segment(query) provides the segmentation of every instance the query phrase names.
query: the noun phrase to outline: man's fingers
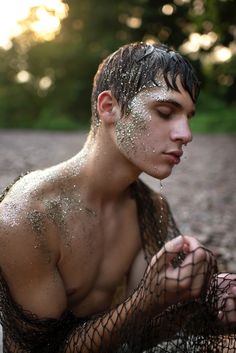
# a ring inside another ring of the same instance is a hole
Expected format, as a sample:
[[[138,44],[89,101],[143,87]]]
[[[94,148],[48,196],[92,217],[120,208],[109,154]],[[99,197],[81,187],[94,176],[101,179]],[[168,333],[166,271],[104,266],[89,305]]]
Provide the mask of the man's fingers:
[[[220,309],[218,313],[218,317],[223,323],[228,324],[236,324],[236,300],[233,296],[232,298],[231,293],[227,294],[223,302],[223,306]]]
[[[152,286],[153,293],[156,293],[157,301],[159,300],[161,304],[164,304],[176,302],[180,300],[188,300],[191,298],[196,298],[200,296],[205,284],[207,285],[210,276],[211,277],[213,265],[213,258],[210,252],[200,245],[200,244],[196,239],[186,236],[179,236],[167,242],[159,252],[152,258],[148,272],[148,277]]]
[[[184,243],[184,239],[181,235],[167,242],[163,247],[158,254],[159,261],[159,269],[160,269],[164,266],[168,266],[171,262],[177,255],[179,253],[183,250]]]
[[[218,318],[225,324],[236,324],[236,276],[235,274],[225,273],[221,273],[217,275],[218,287],[218,291],[220,294],[218,301]]]
[[[219,273],[217,277],[220,279],[225,280],[235,281],[236,284],[236,274],[232,273]]]
[[[184,290],[185,288],[189,290],[186,291],[186,298],[195,298],[199,297],[205,285],[208,278],[209,273],[210,273],[209,269],[209,265],[210,261],[208,252],[203,247],[199,246],[191,251],[186,257],[180,266],[179,281],[180,281],[179,285],[180,289]]]
[[[157,271],[164,267],[162,266],[168,265],[171,261],[182,249],[184,242],[182,235],[177,237],[167,242],[156,255],[152,257],[151,264],[150,262],[151,267],[154,266],[158,265]]]

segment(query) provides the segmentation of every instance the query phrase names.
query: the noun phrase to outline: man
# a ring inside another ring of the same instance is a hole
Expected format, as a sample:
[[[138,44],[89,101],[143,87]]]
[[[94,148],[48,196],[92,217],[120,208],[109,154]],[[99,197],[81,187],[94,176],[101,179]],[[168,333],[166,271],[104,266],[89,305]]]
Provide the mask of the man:
[[[162,327],[163,314],[176,304],[208,297],[215,287],[222,292],[216,307],[219,321],[234,323],[236,315],[235,310],[236,284],[232,275],[213,276],[215,268],[212,254],[190,236],[180,236],[166,202],[162,196],[154,193],[137,178],[143,171],[160,180],[169,176],[174,166],[180,162],[184,146],[191,142],[192,136],[189,123],[194,111],[199,89],[199,83],[190,64],[177,53],[162,45],[152,45],[138,43],[124,46],[107,58],[100,66],[94,80],[92,99],[92,121],[90,133],[83,149],[71,159],[48,169],[31,172],[20,179],[5,193],[0,206],[1,220],[0,219],[1,314],[4,336],[4,352],[109,352],[134,350],[141,344],[134,332],[141,332],[141,341],[145,338],[147,328],[155,321],[155,332],[159,334],[150,347],[161,341]],[[125,283],[122,294],[116,294],[121,282]],[[143,346],[149,345],[149,339]]]

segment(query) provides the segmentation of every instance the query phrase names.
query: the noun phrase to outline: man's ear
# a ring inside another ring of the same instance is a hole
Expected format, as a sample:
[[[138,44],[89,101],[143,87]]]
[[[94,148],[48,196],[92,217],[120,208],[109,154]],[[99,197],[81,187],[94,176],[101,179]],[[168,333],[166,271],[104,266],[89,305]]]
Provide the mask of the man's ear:
[[[97,100],[97,111],[100,118],[104,123],[108,124],[112,124],[117,121],[119,110],[118,112],[119,108],[117,101],[113,96],[111,92],[112,91],[107,90],[100,93]]]

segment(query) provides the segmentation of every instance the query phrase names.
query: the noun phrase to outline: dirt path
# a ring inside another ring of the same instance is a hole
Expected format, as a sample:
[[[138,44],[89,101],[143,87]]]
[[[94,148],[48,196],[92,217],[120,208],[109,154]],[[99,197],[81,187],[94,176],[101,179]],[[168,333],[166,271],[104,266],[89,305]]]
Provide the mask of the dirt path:
[[[197,135],[190,146],[186,148],[186,152],[181,164],[175,168],[171,177],[163,182],[162,192],[167,196],[173,212],[183,233],[196,235],[201,241],[217,250],[228,264],[229,270],[236,272],[236,224],[235,220],[236,208],[236,165],[235,161],[236,149],[236,135]],[[84,133],[57,133],[22,131],[0,131],[0,191],[17,176],[24,171],[50,166],[72,156],[81,148],[86,137]],[[160,190],[160,182],[149,177],[143,176],[156,190]]]

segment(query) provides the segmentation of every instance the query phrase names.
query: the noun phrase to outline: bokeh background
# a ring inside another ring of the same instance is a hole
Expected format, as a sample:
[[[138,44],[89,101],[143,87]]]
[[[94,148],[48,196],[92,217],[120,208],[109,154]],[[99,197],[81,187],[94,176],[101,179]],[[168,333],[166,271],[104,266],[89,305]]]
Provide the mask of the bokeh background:
[[[166,43],[187,56],[196,69],[202,82],[202,91],[198,106],[198,113],[192,124],[195,132],[236,132],[236,0],[176,0],[172,1],[142,0],[71,0],[67,1],[57,0],[8,0],[1,3],[0,20],[0,128],[59,129],[64,130],[85,129],[89,126],[90,112],[90,95],[93,77],[99,63],[103,58],[123,44],[140,40],[150,42],[156,41]]]

